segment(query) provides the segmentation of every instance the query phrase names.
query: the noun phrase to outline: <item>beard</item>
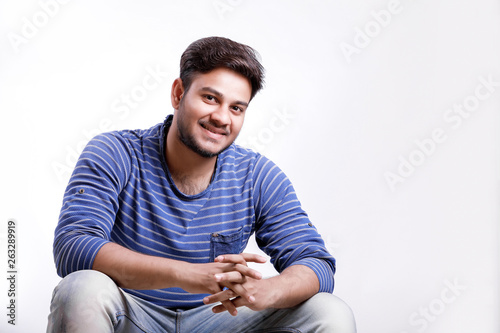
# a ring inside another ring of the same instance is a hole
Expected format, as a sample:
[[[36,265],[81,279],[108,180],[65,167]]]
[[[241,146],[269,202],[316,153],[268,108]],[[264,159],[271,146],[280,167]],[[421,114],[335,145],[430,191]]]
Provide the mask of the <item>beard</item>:
[[[232,142],[221,150],[215,152],[204,149],[197,141],[193,134],[189,132],[189,131],[183,120],[182,112],[180,109],[179,115],[177,119],[178,135],[181,142],[187,147],[202,157],[207,158],[211,158],[217,156],[230,146]],[[219,127],[212,123],[208,123],[214,127]],[[198,123],[201,125],[203,123]]]

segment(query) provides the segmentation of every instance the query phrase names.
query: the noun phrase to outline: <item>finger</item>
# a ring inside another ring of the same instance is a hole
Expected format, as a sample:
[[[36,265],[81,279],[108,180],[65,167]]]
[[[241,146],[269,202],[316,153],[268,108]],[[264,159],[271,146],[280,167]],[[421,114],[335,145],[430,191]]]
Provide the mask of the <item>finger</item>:
[[[215,257],[215,261],[223,263],[233,263],[237,264],[246,265],[247,262],[264,263],[268,260],[264,257],[256,254],[245,253],[241,253],[243,254],[229,254],[221,255],[216,258]]]
[[[236,316],[238,311],[230,299],[236,296],[234,292],[230,289],[225,290],[212,295],[208,296],[203,299],[204,304],[210,304],[218,302],[221,302],[221,305],[219,305],[223,310],[215,313],[219,313],[224,311],[228,311],[232,316]]]
[[[224,281],[237,282],[241,283],[245,281],[245,277],[253,278],[258,280],[262,279],[262,274],[256,270],[243,265],[235,264],[224,268],[225,272],[218,273],[214,274],[215,281],[220,282]]]
[[[245,276],[241,273],[238,271],[233,271],[229,272],[223,273],[218,273],[214,275],[214,278],[216,282],[230,282],[243,283],[245,280]]]
[[[239,307],[248,305],[242,298],[238,297],[231,300],[232,305],[236,308],[235,309]],[[211,309],[215,313],[221,313],[227,310],[226,309],[223,305],[218,305]]]
[[[203,300],[204,304],[210,304],[218,302],[222,302],[231,299],[235,297],[241,297],[249,303],[255,302],[255,297],[245,288],[241,284],[235,283],[236,284],[230,283],[221,284],[228,289],[205,297]]]
[[[214,259],[214,261],[222,263],[231,263],[236,264],[247,265],[247,263],[243,256],[242,255],[234,254],[227,254],[223,255],[220,255]]]
[[[227,311],[225,307],[222,305],[217,305],[212,308],[213,313],[221,313],[225,311]],[[236,313],[237,315],[237,312]]]
[[[222,307],[224,309],[220,312],[226,311],[228,311],[232,316],[236,316],[238,312],[235,306],[232,302],[231,300],[224,300],[226,301],[222,301],[220,307]],[[215,313],[219,313],[219,312],[215,312],[214,309],[211,310]]]
[[[223,302],[230,299],[239,296],[230,289],[228,289],[221,292],[207,296],[203,299],[204,304],[211,304],[219,302]]]
[[[267,261],[266,257],[257,254],[247,253],[241,253],[241,254],[245,260],[245,261],[250,262],[260,263],[264,263]]]
[[[234,306],[236,308],[243,306],[250,306],[250,305],[255,302],[247,302],[244,298],[240,297],[236,297],[231,300],[232,306]]]
[[[238,272],[243,276],[253,278],[258,280],[262,279],[262,274],[258,271],[249,267],[242,265],[237,264],[234,268],[237,272]]]
[[[252,303],[255,301],[255,297],[241,284],[235,283],[236,284],[231,283],[225,284],[223,285],[233,291],[237,295],[234,295],[242,298],[248,302],[248,303]]]

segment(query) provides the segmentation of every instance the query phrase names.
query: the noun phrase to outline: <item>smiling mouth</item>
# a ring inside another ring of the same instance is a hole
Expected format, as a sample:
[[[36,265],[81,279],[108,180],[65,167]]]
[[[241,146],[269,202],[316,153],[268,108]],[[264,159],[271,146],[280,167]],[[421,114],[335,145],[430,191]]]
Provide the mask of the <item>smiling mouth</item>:
[[[229,131],[225,129],[214,125],[208,122],[200,122],[200,125],[206,130],[212,133],[219,135],[223,135],[225,136],[229,135]]]

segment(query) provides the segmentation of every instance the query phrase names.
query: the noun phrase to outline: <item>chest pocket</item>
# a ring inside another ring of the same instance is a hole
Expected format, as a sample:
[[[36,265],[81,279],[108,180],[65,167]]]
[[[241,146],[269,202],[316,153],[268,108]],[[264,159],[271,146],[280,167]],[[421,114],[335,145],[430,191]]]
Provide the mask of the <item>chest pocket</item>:
[[[210,247],[210,261],[213,262],[216,257],[220,255],[229,254],[239,254],[241,250],[243,239],[243,231],[244,230],[240,229],[236,232],[231,234],[213,233],[211,234]]]

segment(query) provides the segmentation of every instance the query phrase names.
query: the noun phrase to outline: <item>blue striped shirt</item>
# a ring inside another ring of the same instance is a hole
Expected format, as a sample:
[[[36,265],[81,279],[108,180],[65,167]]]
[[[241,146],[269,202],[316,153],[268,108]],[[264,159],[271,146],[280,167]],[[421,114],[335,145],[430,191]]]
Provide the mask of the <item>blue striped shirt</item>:
[[[318,276],[321,292],[332,292],[334,285],[335,260],[328,252],[322,239],[302,208],[289,179],[274,163],[262,155],[233,144],[218,156],[215,172],[208,188],[197,195],[185,195],[177,189],[168,170],[164,154],[165,137],[173,116],[168,116],[165,122],[146,130],[125,130],[101,134],[92,139],[81,154],[66,190],[54,240],[54,256],[58,273],[61,277],[78,270],[91,269],[97,252],[106,242],[113,242],[140,253],[195,263],[209,263],[220,254],[241,253],[254,231],[258,246],[271,257],[271,261],[278,272],[292,265],[304,265],[312,269]],[[188,308],[202,305],[203,294],[189,294],[178,287],[152,290],[125,290],[130,293],[159,305],[174,308]]]

